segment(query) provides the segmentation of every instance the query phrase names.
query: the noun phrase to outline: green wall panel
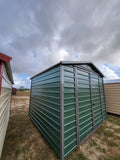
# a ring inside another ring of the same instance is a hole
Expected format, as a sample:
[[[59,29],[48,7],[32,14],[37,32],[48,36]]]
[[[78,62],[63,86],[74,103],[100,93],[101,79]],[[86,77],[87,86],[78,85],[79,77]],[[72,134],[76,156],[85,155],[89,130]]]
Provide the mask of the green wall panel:
[[[89,73],[88,73],[84,71],[80,71],[78,68],[77,73],[77,81],[78,93],[79,109],[79,121],[80,137],[80,142],[86,137],[93,128],[92,115],[91,97],[90,90]]]
[[[64,132],[65,130],[64,139],[65,140],[64,147],[64,151],[65,155],[69,154],[71,150],[72,151],[77,145],[77,141],[76,120],[76,116],[75,99],[75,90],[74,85],[75,87],[74,76],[74,72],[73,67],[65,66],[64,67]],[[68,138],[69,137],[71,138]]]
[[[30,114],[29,112],[30,117],[40,131],[43,135],[48,141],[53,148],[60,157],[60,66],[58,66],[41,74],[33,78],[31,84],[31,88],[30,107]]]
[[[104,115],[104,120],[106,119],[105,114],[106,113],[105,106],[104,91],[102,78],[98,77],[100,76],[94,72],[92,73],[91,74],[91,80],[90,77],[90,72],[83,70],[78,68],[77,71],[76,75],[77,79],[78,102],[79,112],[79,119],[80,143],[91,133],[92,133],[94,129],[98,127],[103,122],[103,118],[102,115]],[[75,92],[75,75],[74,71],[73,66],[64,66],[64,128],[65,132],[64,136],[65,140],[65,155],[69,154],[69,152],[75,148],[77,144],[77,137],[76,118],[76,111]],[[71,140],[73,142],[71,146],[68,144],[71,144]],[[91,96],[92,94],[92,98],[91,100]],[[66,137],[71,137],[69,138]]]

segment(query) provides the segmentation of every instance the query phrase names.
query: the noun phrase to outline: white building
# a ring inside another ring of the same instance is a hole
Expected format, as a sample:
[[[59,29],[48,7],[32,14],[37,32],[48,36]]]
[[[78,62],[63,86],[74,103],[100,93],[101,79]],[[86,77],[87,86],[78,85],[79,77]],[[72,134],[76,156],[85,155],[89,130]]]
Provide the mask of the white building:
[[[1,156],[3,146],[6,133],[8,123],[9,119],[9,115],[10,107],[11,96],[13,80],[12,73],[10,65],[10,61],[12,58],[8,56],[1,53],[0,54],[0,158]]]

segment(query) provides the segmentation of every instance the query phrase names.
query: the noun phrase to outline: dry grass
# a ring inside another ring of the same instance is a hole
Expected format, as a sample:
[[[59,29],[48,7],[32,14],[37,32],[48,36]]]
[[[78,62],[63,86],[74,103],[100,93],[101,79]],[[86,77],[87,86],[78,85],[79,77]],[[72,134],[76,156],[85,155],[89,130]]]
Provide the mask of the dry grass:
[[[16,95],[19,96],[30,96],[30,90],[27,90],[23,91],[17,91]]]
[[[10,119],[7,132],[4,146],[1,160],[57,160],[59,159],[48,143],[43,137],[37,129],[29,118],[28,113],[29,107],[29,98],[28,93],[21,92],[14,96],[12,98]],[[80,146],[74,150],[71,154],[66,157],[66,160],[120,160],[120,116],[110,115],[108,115],[108,120],[85,142]]]
[[[32,122],[29,118],[28,113],[29,107],[29,97],[27,96],[12,96],[11,111],[9,123],[7,132],[1,160],[46,160],[50,159],[53,160],[57,159],[57,155],[55,153],[51,148],[48,143],[39,132]]]

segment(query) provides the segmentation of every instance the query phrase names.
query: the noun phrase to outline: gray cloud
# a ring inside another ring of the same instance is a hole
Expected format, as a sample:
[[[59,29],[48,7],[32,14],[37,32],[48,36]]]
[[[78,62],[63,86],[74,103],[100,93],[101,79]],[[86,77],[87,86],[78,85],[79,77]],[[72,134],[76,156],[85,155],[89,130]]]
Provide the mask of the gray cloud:
[[[0,46],[1,52],[5,53],[12,57],[13,59],[11,63],[14,74],[20,74],[23,72],[31,76],[40,71],[57,62],[61,60],[80,60],[93,61],[98,67],[102,64],[106,63],[114,67],[120,68],[120,23],[119,19],[120,15],[120,0],[112,0],[108,1],[104,0],[99,1],[95,0],[84,0],[79,1],[67,0],[58,0],[60,1],[52,0],[40,0],[32,1],[34,0],[24,1],[25,0],[18,1],[12,0],[12,2],[5,0],[0,0],[0,17],[1,21],[0,26],[0,39],[1,41]]]

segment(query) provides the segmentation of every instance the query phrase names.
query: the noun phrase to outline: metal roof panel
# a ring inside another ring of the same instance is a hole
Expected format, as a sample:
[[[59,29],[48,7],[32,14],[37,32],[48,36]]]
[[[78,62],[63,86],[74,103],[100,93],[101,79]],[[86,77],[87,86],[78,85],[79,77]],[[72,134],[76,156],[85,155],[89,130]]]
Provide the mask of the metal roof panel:
[[[94,70],[98,73],[103,77],[105,76],[100,72],[99,68],[98,70],[97,68],[92,62],[86,61],[60,61],[60,62],[52,66],[41,72],[37,74],[30,78],[32,79],[37,76],[41,74],[54,67],[61,64],[64,65],[81,65],[85,64],[91,66],[93,69]]]

